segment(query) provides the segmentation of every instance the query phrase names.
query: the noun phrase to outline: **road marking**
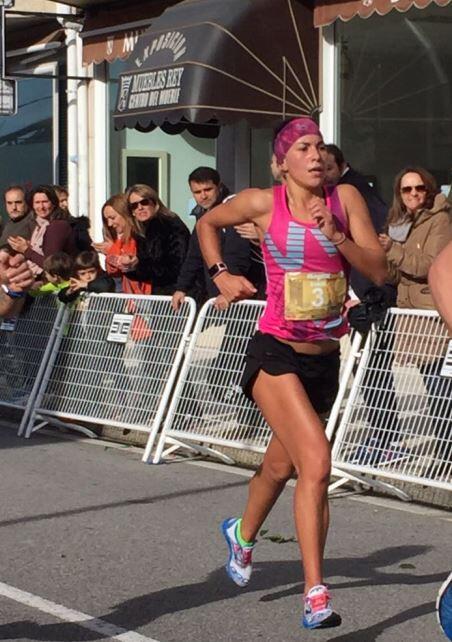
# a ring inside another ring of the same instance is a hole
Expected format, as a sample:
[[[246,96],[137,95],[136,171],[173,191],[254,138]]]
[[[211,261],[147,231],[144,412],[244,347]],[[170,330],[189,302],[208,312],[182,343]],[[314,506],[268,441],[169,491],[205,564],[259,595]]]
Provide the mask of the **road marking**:
[[[119,640],[123,642],[159,642],[156,640],[114,625],[103,620],[75,610],[69,609],[64,606],[0,582],[0,595],[55,617],[66,622],[72,623],[108,637],[114,640]]]

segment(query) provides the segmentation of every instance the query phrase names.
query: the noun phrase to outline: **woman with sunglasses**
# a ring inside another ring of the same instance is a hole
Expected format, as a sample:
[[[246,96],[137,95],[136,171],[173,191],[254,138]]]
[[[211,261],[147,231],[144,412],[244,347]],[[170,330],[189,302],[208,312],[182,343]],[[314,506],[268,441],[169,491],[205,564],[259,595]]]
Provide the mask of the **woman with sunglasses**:
[[[156,193],[150,186],[143,184],[136,184],[127,189],[126,195],[129,209],[134,221],[134,234],[137,245],[137,255],[131,264],[133,271],[131,275],[141,281],[152,283],[152,294],[169,295],[174,293],[177,279],[187,251],[190,233],[187,227],[179,217],[165,206]]]
[[[428,282],[428,274],[433,262],[451,239],[451,206],[444,195],[439,193],[435,179],[428,171],[419,167],[409,167],[399,172],[394,183],[394,197],[387,221],[387,234],[378,235],[380,242],[386,253],[390,274],[397,287],[397,304],[399,308],[411,309],[434,310],[435,305]],[[427,477],[446,478],[451,474],[452,449],[450,439],[452,416],[452,404],[443,401],[452,398],[452,386],[450,380],[440,376],[446,344],[438,339],[436,325],[442,322],[435,318],[419,318],[418,323],[407,317],[397,318],[395,350],[398,363],[417,366],[422,376],[429,395],[429,412],[437,438],[430,467],[424,473]],[[397,442],[401,435],[393,435]]]
[[[444,195],[438,193],[437,185],[433,176],[422,167],[404,168],[397,176],[394,185],[394,196],[387,220],[387,233],[379,235],[380,243],[385,251],[390,268],[397,282],[397,306],[403,308],[434,309],[434,303],[427,282],[428,272],[434,259],[447,244],[450,238],[450,206]]]

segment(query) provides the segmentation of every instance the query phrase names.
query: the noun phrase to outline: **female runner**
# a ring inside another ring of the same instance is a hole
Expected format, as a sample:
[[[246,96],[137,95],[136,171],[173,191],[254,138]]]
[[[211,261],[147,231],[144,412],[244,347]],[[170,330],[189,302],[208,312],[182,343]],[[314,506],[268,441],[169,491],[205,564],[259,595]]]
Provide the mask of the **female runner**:
[[[242,386],[245,394],[255,401],[273,433],[262,464],[250,482],[248,502],[242,517],[224,520],[222,528],[229,550],[227,573],[238,586],[246,586],[251,576],[251,555],[257,533],[288,480],[296,471],[297,479],[294,497],[294,519],[303,562],[305,586],[302,625],[308,629],[338,625],[342,619],[332,609],[329,593],[323,582],[323,557],[329,519],[327,493],[331,466],[330,447],[321,417],[331,409],[337,392],[339,368],[339,338],[349,331],[343,311],[347,292],[347,277],[350,264],[379,286],[384,284],[386,273],[385,256],[372,225],[364,200],[350,184],[324,189],[325,163],[324,143],[317,124],[306,116],[284,123],[275,137],[274,152],[285,179],[284,184],[268,189],[247,189],[228,202],[213,209],[198,222],[198,233],[202,251],[210,273],[222,295],[230,302],[249,297],[254,293],[254,287],[244,277],[231,275],[221,257],[218,230],[225,226],[253,222],[263,234],[263,253],[267,274],[267,304],[256,333],[249,344]]]

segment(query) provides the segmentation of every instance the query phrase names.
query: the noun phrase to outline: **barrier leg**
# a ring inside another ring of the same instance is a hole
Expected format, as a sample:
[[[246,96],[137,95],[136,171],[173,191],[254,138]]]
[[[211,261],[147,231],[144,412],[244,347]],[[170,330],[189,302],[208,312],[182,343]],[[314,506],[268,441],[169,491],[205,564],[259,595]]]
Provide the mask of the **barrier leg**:
[[[152,462],[154,464],[158,464],[167,456],[171,453],[181,448],[186,449],[200,455],[207,456],[212,456],[227,464],[234,464],[235,462],[232,458],[222,453],[211,447],[202,446],[201,444],[187,443],[183,441],[174,439],[173,437],[166,437],[165,442],[173,444],[174,445],[164,451],[163,450],[163,443],[158,447]]]
[[[331,484],[328,489],[329,493],[348,482],[353,482],[364,486],[373,490],[379,490],[383,492],[392,494],[403,501],[411,501],[411,496],[390,484],[374,478],[371,479],[360,473],[354,474],[334,467],[332,470],[332,475],[340,478]]]
[[[34,426],[31,431],[32,433],[36,432],[42,428],[46,425],[50,424],[63,429],[69,429],[91,438],[97,439],[98,437],[96,433],[85,427],[74,423],[64,422],[59,420],[54,417],[50,417],[45,420],[43,416],[37,415],[36,418],[43,420],[38,425]]]

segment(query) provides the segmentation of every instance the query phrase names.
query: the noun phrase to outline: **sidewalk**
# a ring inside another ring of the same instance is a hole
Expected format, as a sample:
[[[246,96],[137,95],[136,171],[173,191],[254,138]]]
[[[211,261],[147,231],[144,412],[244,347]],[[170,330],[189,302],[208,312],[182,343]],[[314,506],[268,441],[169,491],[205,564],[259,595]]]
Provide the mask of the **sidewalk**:
[[[53,641],[118,639],[113,632],[130,631],[120,637],[124,642],[136,640],[159,642],[288,642],[311,639],[336,642],[431,642],[444,640],[433,613],[436,594],[451,565],[452,517],[450,513],[381,498],[354,496],[332,500],[332,528],[327,548],[326,577],[344,621],[340,628],[310,633],[299,629],[301,576],[297,543],[270,541],[280,536],[289,540],[294,536],[291,514],[293,488],[285,490],[268,521],[255,553],[255,571],[250,587],[242,591],[229,582],[223,569],[226,550],[217,527],[222,519],[239,511],[245,500],[249,472],[225,467],[176,463],[157,466],[142,465],[139,454],[130,449],[36,435],[30,441],[18,440],[12,431],[0,429],[2,460],[1,506],[0,639]],[[26,604],[22,594],[15,595],[11,587],[111,624],[105,634],[88,631],[91,620],[68,624],[66,611],[50,608],[44,613],[42,602],[36,599]]]

